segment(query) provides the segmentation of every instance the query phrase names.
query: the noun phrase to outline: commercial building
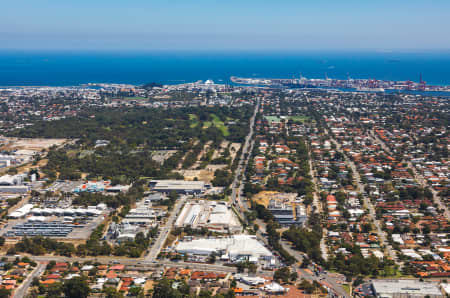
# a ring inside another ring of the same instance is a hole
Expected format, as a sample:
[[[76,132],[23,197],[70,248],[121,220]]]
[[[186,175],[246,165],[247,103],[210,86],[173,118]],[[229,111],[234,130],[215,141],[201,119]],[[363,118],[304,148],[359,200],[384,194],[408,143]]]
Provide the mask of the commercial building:
[[[180,241],[175,247],[175,250],[179,253],[197,255],[208,255],[215,253],[221,256],[221,260],[234,262],[247,261],[256,263],[260,260],[268,261],[272,264],[275,264],[275,260],[273,255],[264,245],[260,243],[254,235],[245,235],[234,235],[230,237],[216,238],[202,238],[184,241]]]
[[[420,282],[417,280],[373,280],[372,283],[373,291],[376,296],[381,298],[410,297],[423,297],[427,296],[431,298],[444,297],[441,291],[437,282]]]
[[[180,214],[175,223],[175,227],[185,227],[189,226],[194,229],[203,228],[222,233],[236,233],[241,231],[241,226],[237,218],[231,209],[231,207],[224,202],[209,201],[199,200],[201,201],[187,203]]]
[[[305,209],[303,205],[295,205],[295,209],[291,204],[287,204],[280,202],[276,200],[270,200],[268,207],[268,209],[272,214],[277,222],[282,226],[288,226],[292,225],[301,226],[307,221],[307,217]]]
[[[150,188],[154,191],[164,193],[170,193],[174,191],[180,194],[186,194],[190,195],[201,194],[207,189],[211,186],[202,181],[195,181],[173,180],[152,180],[149,184]]]
[[[125,217],[122,222],[126,224],[135,225],[153,225],[156,221],[157,217],[159,217],[164,216],[166,212],[164,211],[153,209],[149,207],[142,204],[137,207],[138,208],[131,209],[127,215]]]

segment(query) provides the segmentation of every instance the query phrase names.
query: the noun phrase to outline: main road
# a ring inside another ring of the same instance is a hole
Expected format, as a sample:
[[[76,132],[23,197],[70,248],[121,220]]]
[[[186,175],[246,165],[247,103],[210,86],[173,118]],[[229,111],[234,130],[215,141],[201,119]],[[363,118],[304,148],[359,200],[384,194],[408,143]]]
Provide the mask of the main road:
[[[240,159],[235,174],[232,185],[232,189],[231,200],[239,213],[239,214],[244,221],[245,219],[244,211],[248,210],[246,204],[241,203],[240,196],[242,188],[242,183],[240,183],[240,176],[244,173],[250,157],[250,153],[253,147],[254,143],[253,137],[255,120],[260,104],[260,99],[258,98],[255,107],[254,113],[250,121],[250,126],[249,133],[246,138]],[[301,272],[302,277],[310,281],[314,281],[325,282],[331,289],[331,291],[335,293],[335,296],[344,297],[349,297],[349,296],[342,287],[333,277],[325,275],[320,277],[318,277],[303,270],[298,267],[298,263],[293,265],[295,270]],[[286,250],[298,260],[302,260],[304,256],[301,252],[292,249],[290,245],[285,241],[281,240],[280,243],[285,250]],[[256,234],[259,240],[268,245],[268,241],[263,235],[266,231],[266,226],[264,222],[257,219],[256,221],[260,228]],[[321,208],[318,201],[317,193],[315,193],[315,204],[318,212]]]
[[[171,214],[168,219],[165,225],[160,232],[160,233],[157,239],[154,244],[151,248],[148,254],[145,258],[145,260],[150,262],[155,261],[156,258],[160,252],[169,234],[171,229],[173,226],[181,208],[184,204],[187,198],[186,196],[182,196],[176,203]]]
[[[244,216],[243,212],[245,207],[240,200],[240,193],[242,188],[242,184],[239,181],[242,174],[248,163],[250,156],[250,151],[253,146],[254,142],[252,141],[254,132],[254,127],[256,116],[258,112],[260,105],[260,98],[258,97],[256,101],[254,112],[250,120],[249,128],[249,132],[245,139],[242,152],[237,166],[231,188],[232,189],[231,198],[233,205],[237,207],[241,217],[244,221]]]
[[[77,257],[55,256],[51,256],[30,256],[31,259],[38,262],[48,262],[52,261],[61,262],[77,262],[82,263],[89,262],[103,264],[114,264],[119,263],[128,267],[129,268],[134,268],[144,270],[154,270],[159,267],[164,266],[182,268],[190,267],[191,269],[213,271],[228,272],[237,272],[237,267],[226,266],[218,264],[190,263],[181,261],[177,262],[161,260],[155,261],[148,261],[143,258],[134,258],[108,257],[107,256],[95,257],[91,256],[87,257]],[[268,274],[272,271],[263,271]]]

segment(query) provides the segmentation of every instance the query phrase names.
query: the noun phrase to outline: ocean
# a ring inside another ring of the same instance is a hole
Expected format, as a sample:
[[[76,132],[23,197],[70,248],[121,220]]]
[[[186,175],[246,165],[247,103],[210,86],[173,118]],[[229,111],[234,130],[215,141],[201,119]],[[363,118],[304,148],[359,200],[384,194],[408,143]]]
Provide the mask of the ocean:
[[[141,84],[149,82],[172,84],[210,79],[218,83],[229,83],[230,76],[279,78],[290,78],[302,75],[308,78],[322,78],[326,77],[339,79],[354,78],[367,78],[385,80],[408,80],[419,81],[420,75],[427,84],[440,85],[450,85],[450,51],[434,52],[334,52],[327,51],[289,52],[185,52],[178,51],[164,52],[120,52],[20,51],[0,51],[0,86],[71,86],[86,83],[118,83]]]

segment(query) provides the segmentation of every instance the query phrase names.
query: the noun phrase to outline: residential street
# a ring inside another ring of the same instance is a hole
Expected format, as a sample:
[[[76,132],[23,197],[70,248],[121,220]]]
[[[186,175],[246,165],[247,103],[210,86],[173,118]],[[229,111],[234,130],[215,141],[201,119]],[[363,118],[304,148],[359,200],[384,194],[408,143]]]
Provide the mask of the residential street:
[[[441,200],[436,190],[431,187],[429,187],[433,195],[433,199],[438,205],[440,209],[444,210],[444,215],[446,218],[450,218],[450,213],[447,207]],[[409,169],[410,167],[413,171],[414,177],[419,184],[423,187],[428,187],[428,186],[423,176],[419,173],[418,172],[414,165],[408,159],[407,164]],[[392,152],[388,146],[372,131],[371,131],[370,135],[374,141],[378,144],[380,144],[383,149],[390,154],[392,154]]]
[[[357,191],[363,195],[363,200],[365,207],[369,213],[369,217],[376,228],[378,236],[380,237],[380,246],[385,246],[385,253],[387,253],[391,259],[395,261],[398,265],[398,259],[392,247],[387,240],[386,234],[382,229],[380,222],[377,220],[376,215],[375,209],[372,203],[368,197],[364,193],[364,185],[362,184],[360,175],[358,170],[354,162],[349,159],[346,154],[342,151],[340,143],[333,138],[331,138],[332,142],[336,145],[337,150],[343,154],[345,158],[346,163],[351,167],[353,174],[357,184]]]
[[[34,269],[32,273],[28,275],[28,276],[14,293],[13,297],[16,298],[20,298],[25,297],[25,295],[28,289],[32,282],[34,277],[39,277],[46,267],[46,263],[38,263],[38,266]]]

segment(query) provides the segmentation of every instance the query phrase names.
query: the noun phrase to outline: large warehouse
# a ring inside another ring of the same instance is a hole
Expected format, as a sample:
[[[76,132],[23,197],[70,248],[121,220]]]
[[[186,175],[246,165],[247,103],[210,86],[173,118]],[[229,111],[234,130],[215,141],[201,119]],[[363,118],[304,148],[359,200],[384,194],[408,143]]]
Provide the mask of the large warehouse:
[[[373,290],[376,297],[384,298],[405,297],[425,297],[427,296],[431,298],[439,297],[443,297],[437,282],[420,282],[416,280],[373,280],[372,283]]]
[[[226,233],[237,233],[241,231],[241,226],[237,218],[230,208],[225,202],[221,202],[201,200],[197,202],[191,202],[185,205],[176,222],[174,227],[185,227],[189,226],[194,229],[198,229],[204,227],[215,232]]]
[[[202,181],[195,181],[173,180],[153,180],[149,182],[150,188],[155,191],[163,193],[169,193],[174,191],[180,194],[187,194],[191,195],[203,193],[209,186]]]
[[[262,244],[257,239],[255,235],[241,235],[234,235],[230,237],[218,238],[203,238],[186,241],[181,241],[176,245],[175,250],[180,253],[195,255],[209,255],[213,253],[218,253],[221,257],[222,260],[228,260],[232,262],[237,262],[243,260],[247,260],[256,263],[259,259],[272,262],[275,261],[273,254]]]

